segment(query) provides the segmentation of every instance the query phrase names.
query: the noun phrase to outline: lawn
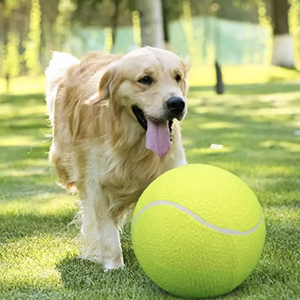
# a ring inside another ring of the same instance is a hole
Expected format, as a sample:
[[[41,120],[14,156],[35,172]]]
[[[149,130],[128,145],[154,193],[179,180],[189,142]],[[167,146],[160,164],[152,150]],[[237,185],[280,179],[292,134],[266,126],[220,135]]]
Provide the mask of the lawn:
[[[263,72],[246,69],[226,74],[229,84],[226,95],[216,96],[209,86],[197,86],[203,74],[199,68],[199,78],[194,70],[190,95],[190,111],[183,125],[184,142],[189,163],[200,162],[222,167],[236,174],[248,183],[257,195],[263,207],[267,226],[267,237],[264,251],[260,261],[253,273],[243,284],[231,293],[217,299],[264,299],[289,300],[300,299],[300,136],[296,134],[300,127],[300,95],[299,74],[279,69]],[[42,94],[34,94],[34,80],[22,79],[22,83],[14,85],[12,94],[0,95],[0,263],[0,299],[139,299],[143,300],[176,299],[161,290],[150,281],[139,267],[132,250],[128,226],[123,232],[122,239],[126,266],[125,270],[104,273],[99,265],[79,259],[78,227],[70,224],[76,212],[77,197],[66,193],[56,185],[56,176],[47,159],[47,152],[50,144],[48,123],[45,115],[46,109]],[[218,149],[211,149],[212,144],[223,145]],[[38,80],[37,92],[43,90]]]

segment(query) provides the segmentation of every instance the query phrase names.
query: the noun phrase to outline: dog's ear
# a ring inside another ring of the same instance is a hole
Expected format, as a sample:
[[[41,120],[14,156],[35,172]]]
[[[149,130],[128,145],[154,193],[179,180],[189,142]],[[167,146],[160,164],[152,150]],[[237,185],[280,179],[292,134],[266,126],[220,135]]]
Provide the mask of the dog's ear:
[[[191,68],[191,61],[189,56],[185,56],[185,58],[181,58],[181,62],[182,62],[185,73],[188,74]]]
[[[99,89],[100,101],[107,99],[109,99],[112,93],[112,86],[113,82],[115,79],[115,72],[113,68],[111,68],[105,72],[100,81],[99,85]]]
[[[189,57],[185,57],[184,59],[181,59],[182,64],[184,73],[183,88],[184,95],[186,96],[188,92],[189,87],[188,82],[189,73],[191,66],[190,60]]]
[[[101,101],[110,99],[113,93],[113,90],[116,84],[117,79],[116,76],[115,68],[111,67],[109,69],[105,71],[105,72],[101,78],[99,85],[98,91],[87,100],[86,99],[85,103],[91,105],[101,102]]]

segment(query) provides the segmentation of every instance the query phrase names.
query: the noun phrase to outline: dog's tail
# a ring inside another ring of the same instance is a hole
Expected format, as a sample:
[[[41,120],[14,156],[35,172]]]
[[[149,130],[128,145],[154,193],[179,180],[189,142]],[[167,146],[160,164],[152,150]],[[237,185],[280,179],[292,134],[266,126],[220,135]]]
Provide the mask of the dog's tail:
[[[81,62],[77,58],[68,53],[58,52],[53,52],[53,54],[48,67],[45,72],[46,78],[46,100],[48,109],[49,119],[53,125],[54,109],[54,104],[56,97],[57,92],[61,78],[65,75],[68,68],[76,64],[78,64]]]

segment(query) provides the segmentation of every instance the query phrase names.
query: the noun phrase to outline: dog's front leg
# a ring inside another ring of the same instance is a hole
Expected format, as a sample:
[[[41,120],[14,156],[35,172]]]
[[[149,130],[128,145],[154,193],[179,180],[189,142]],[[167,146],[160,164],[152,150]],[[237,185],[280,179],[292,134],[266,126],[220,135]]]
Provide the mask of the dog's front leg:
[[[83,245],[83,252],[82,256],[83,258],[101,263],[105,270],[116,269],[124,266],[120,238],[119,230],[109,210],[109,206],[112,195],[111,195],[97,184],[88,184],[85,190],[81,190],[80,194],[82,205],[82,223]]]

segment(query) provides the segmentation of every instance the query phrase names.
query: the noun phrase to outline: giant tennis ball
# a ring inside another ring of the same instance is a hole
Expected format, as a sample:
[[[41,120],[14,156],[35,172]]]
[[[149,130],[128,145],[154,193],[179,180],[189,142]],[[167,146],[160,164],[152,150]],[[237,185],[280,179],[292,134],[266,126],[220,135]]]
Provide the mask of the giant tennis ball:
[[[251,189],[240,179],[227,171],[213,166],[197,164],[192,164],[168,171],[152,182],[139,199],[133,215],[132,226],[132,241],[135,254],[143,270],[158,286],[167,291],[178,296],[190,298],[196,298],[213,297],[230,292],[244,281],[250,274],[257,264],[263,249],[265,238],[265,225],[260,204]]]

